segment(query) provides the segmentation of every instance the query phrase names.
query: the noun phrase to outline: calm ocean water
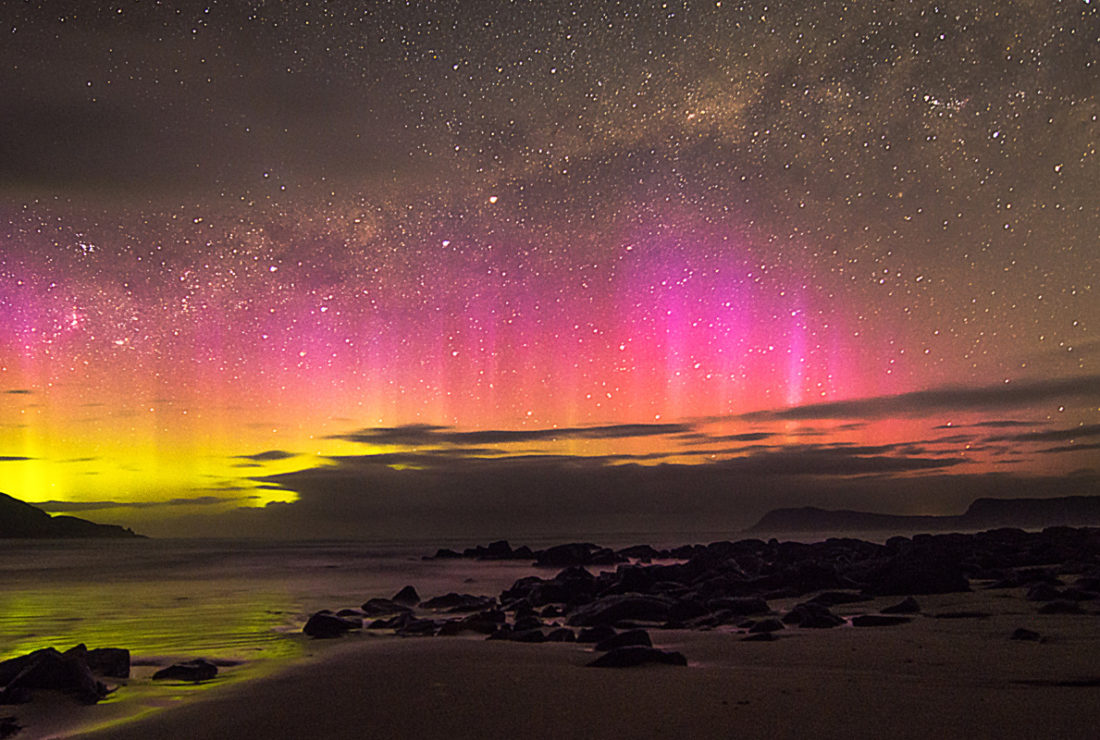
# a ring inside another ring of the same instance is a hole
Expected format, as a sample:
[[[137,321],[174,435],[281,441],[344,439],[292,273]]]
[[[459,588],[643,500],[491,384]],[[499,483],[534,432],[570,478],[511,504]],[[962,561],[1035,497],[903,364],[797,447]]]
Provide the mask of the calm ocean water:
[[[237,661],[294,656],[301,643],[291,638],[316,609],[358,606],[370,597],[389,597],[406,584],[413,584],[424,598],[452,591],[495,594],[534,569],[526,562],[427,561],[421,556],[435,552],[431,544],[323,542],[287,543],[169,540],[99,541],[0,541],[0,660],[50,645],[61,650],[83,641],[90,647],[128,647],[136,660],[205,656]]]
[[[423,560],[439,546],[462,548],[472,542],[240,542],[224,540],[134,540],[34,541],[0,540],[0,660],[50,645],[61,650],[83,641],[90,647],[126,647],[137,660],[205,656],[235,661],[290,657],[301,651],[301,640],[293,640],[309,615],[319,609],[357,606],[372,597],[390,597],[406,584],[413,584],[424,599],[452,591],[496,595],[516,579],[534,573],[550,577],[526,561],[482,562],[467,560]],[[732,538],[714,532],[693,537],[678,535],[606,535],[579,539],[617,548],[642,542],[665,546]],[[570,540],[559,538],[518,543],[537,548]]]

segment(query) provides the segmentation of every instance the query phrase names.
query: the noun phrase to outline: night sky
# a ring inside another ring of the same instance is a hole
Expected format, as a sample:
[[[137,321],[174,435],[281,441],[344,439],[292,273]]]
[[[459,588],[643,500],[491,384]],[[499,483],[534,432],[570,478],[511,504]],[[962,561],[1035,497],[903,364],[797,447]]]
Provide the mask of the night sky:
[[[906,513],[957,513],[976,495],[1054,495],[1100,491],[1100,159],[1100,9],[1097,2],[710,2],[236,2],[6,2],[0,20],[0,490],[59,511],[159,532],[397,535],[417,529],[569,532],[580,529],[686,530],[746,524],[776,504],[844,505]]]

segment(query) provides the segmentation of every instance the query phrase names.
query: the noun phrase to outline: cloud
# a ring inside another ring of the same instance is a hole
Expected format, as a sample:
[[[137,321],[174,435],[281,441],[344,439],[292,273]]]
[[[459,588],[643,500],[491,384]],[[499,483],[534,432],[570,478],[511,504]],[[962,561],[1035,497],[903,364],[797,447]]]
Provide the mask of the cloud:
[[[1070,428],[1001,436],[990,437],[988,441],[1041,442],[1063,441],[1089,437],[1100,436],[1100,424],[1094,424]]]
[[[366,444],[415,447],[422,446],[520,443],[538,441],[554,441],[570,439],[614,439],[671,435],[689,432],[694,428],[688,424],[618,424],[612,425],[524,430],[488,430],[460,432],[448,427],[429,425],[411,425],[392,427],[369,428],[342,435],[334,435],[330,438]]]
[[[973,388],[949,387],[904,393],[896,395],[811,404],[775,410],[755,412],[735,417],[747,421],[822,419],[849,419],[853,418],[874,419],[897,416],[917,416],[946,412],[971,412],[1019,407],[1050,401],[1074,399],[1100,399],[1100,374],[1066,379],[1038,380]]]
[[[950,424],[952,423],[938,425],[932,428],[938,430],[970,428],[1004,428],[1033,427],[1046,425],[1049,422],[1041,421],[996,420],[991,420],[968,424]]]
[[[258,462],[280,461],[297,457],[297,453],[293,453],[281,450],[268,450],[263,452],[247,455],[238,455],[234,457],[237,459],[243,459]]]
[[[33,459],[33,458],[21,456],[0,456],[0,462],[28,461]]]
[[[49,512],[78,512],[117,508],[148,509],[167,507],[190,506],[209,506],[223,504],[237,503],[242,499],[208,496],[189,498],[175,498],[163,501],[114,501],[110,500],[90,501],[50,501],[36,502],[32,505]]]
[[[12,389],[3,391],[4,394],[9,395],[33,395],[34,391],[27,389]]]

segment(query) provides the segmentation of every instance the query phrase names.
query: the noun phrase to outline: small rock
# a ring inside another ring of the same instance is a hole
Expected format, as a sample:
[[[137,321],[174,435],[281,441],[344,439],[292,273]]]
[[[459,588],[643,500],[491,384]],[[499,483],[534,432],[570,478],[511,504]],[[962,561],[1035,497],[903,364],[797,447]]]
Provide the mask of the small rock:
[[[1024,641],[1040,641],[1041,637],[1039,633],[1035,631],[1021,627],[1018,628],[1011,634],[1010,639]]]
[[[645,630],[639,629],[635,629],[622,632],[599,642],[595,645],[594,650],[601,652],[606,652],[620,647],[633,646],[639,646],[652,647],[652,642],[649,635]]]
[[[751,625],[748,630],[750,634],[775,632],[784,629],[784,625],[779,619],[773,618],[768,618],[756,622]]]
[[[1037,611],[1041,614],[1077,614],[1084,613],[1079,602],[1062,599],[1056,599],[1043,604]]]
[[[217,675],[218,669],[216,665],[205,659],[200,658],[189,661],[175,664],[155,672],[152,678],[156,680],[175,680],[199,682],[212,679]]]

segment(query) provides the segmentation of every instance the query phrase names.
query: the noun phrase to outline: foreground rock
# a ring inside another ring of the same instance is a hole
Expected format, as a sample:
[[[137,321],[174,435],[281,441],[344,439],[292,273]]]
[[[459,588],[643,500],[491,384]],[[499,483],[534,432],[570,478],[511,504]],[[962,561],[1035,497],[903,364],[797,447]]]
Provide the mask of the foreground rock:
[[[205,659],[200,658],[189,661],[178,663],[158,671],[151,677],[156,680],[176,680],[198,682],[213,679],[218,674],[218,669],[215,664]]]
[[[329,639],[344,636],[349,630],[361,628],[362,624],[361,620],[347,618],[338,616],[327,610],[322,610],[311,616],[303,628],[303,632],[312,637],[320,639]]]
[[[683,654],[673,651],[668,651],[642,646],[629,646],[613,649],[587,664],[587,667],[616,668],[632,667],[649,663],[654,663],[678,666],[687,666],[687,660]]]
[[[34,690],[53,690],[68,693],[83,703],[93,704],[104,698],[111,691],[96,675],[123,678],[128,677],[130,668],[129,652],[122,649],[103,649],[90,651],[82,643],[62,653],[53,648],[43,649],[0,663],[0,682],[4,687],[0,692],[0,704],[24,703],[31,700]]]

